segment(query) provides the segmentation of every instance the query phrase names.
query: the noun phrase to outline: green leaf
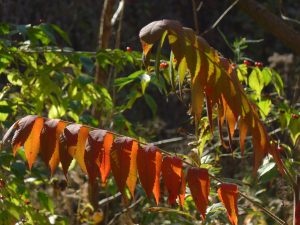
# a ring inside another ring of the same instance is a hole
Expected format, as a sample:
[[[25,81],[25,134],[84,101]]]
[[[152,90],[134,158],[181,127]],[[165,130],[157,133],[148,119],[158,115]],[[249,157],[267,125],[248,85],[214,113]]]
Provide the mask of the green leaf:
[[[280,95],[281,95],[284,87],[284,85],[280,75],[274,70],[272,68],[271,72],[272,70],[272,82],[275,88],[276,92]]]
[[[259,68],[254,68],[251,73],[248,80],[250,88],[254,90],[256,92],[258,100],[260,98],[262,89],[263,89],[264,85],[264,81],[263,76]]]
[[[297,140],[300,136],[300,118],[296,119],[291,119],[289,124],[288,126],[290,133],[291,138],[294,145],[295,145]]]
[[[165,30],[163,34],[162,34],[160,42],[158,46],[157,47],[156,55],[155,66],[155,72],[158,77],[159,80],[159,74],[160,74],[159,70],[160,64],[160,59],[161,49],[163,45],[165,38],[168,32],[166,31]]]
[[[19,74],[15,72],[12,72],[8,74],[7,77],[8,81],[12,84],[18,86],[22,86],[23,82],[22,81],[19,77]]]
[[[66,111],[62,105],[52,105],[49,110],[48,115],[49,118],[60,118],[64,116],[66,112]]]
[[[140,70],[138,71],[137,71],[133,73],[126,77],[123,77],[115,79],[114,84],[119,87],[118,90],[119,91],[128,84],[132,83],[132,82],[146,72],[144,70]]]
[[[263,183],[265,183],[269,181],[279,175],[278,174],[276,167],[276,163],[271,161],[270,161],[266,158],[264,161],[263,165],[259,168],[258,173],[260,180]]]
[[[147,74],[145,73],[143,74],[139,77],[141,81],[140,84],[141,84],[142,94],[145,94],[145,90],[147,87],[151,79],[151,77]]]
[[[38,192],[38,197],[39,201],[44,208],[45,208],[53,214],[54,213],[54,209],[53,200],[52,202],[51,198],[48,197],[47,194],[46,194],[42,192]]]
[[[262,100],[257,103],[258,108],[259,106],[260,111],[259,111],[263,120],[265,120],[265,119],[268,115],[270,113],[272,104],[271,100],[267,99],[266,100]]]
[[[264,85],[265,86],[267,86],[272,80],[272,70],[270,68],[266,67],[264,67],[264,68],[261,72],[263,77]]]
[[[87,71],[87,72],[92,73],[95,65],[92,59],[88,57],[84,56],[80,56],[80,61],[84,67]]]
[[[65,42],[71,46],[71,42],[69,38],[69,37],[66,32],[64,32],[61,28],[54,24],[50,24],[50,25],[52,28],[54,30],[62,37]]]
[[[247,85],[247,81],[248,69],[247,65],[243,64],[239,64],[241,65],[238,65],[237,70],[238,79],[242,82],[243,80]]]
[[[146,102],[150,109],[151,109],[153,116],[155,116],[157,111],[157,105],[155,101],[152,97],[151,95],[145,93],[144,96]]]
[[[94,81],[94,77],[91,76],[86,74],[80,74],[77,79],[80,84],[84,86],[88,84],[93,82]]]

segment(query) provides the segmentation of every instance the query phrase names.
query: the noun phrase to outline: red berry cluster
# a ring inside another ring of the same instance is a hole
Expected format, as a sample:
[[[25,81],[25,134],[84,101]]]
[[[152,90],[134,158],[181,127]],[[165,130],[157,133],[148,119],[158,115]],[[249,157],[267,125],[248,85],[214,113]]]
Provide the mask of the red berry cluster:
[[[263,67],[263,63],[261,62],[255,62],[255,66],[261,68]]]
[[[277,150],[279,153],[283,153],[284,152],[284,148],[283,147],[279,145],[277,148]]]
[[[253,66],[253,62],[252,62],[249,60],[245,59],[243,62],[243,64],[245,64],[247,66]],[[254,67],[255,66],[259,68],[262,68],[263,67],[263,63],[262,62],[258,62],[258,61],[254,63]]]
[[[4,188],[5,186],[5,181],[2,179],[0,179],[0,188]]]
[[[167,62],[161,62],[160,65],[160,69],[165,69],[169,67],[167,66],[169,66]]]
[[[128,46],[127,48],[126,46],[126,51],[130,53],[131,51],[132,53],[132,48]]]
[[[252,62],[248,60],[245,59],[243,62],[243,64],[245,64],[247,66],[252,66]]]
[[[298,114],[292,113],[291,116],[292,119],[299,119],[300,117],[300,115]]]

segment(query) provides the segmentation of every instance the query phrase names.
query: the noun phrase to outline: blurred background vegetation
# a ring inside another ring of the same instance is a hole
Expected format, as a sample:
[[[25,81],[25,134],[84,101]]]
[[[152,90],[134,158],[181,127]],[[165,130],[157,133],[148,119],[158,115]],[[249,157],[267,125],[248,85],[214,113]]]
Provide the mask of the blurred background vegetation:
[[[122,26],[118,32],[119,22],[114,25],[106,49],[99,47],[99,29],[103,12],[104,1],[84,0],[55,0],[51,1],[37,0],[1,0],[0,5],[0,58],[0,137],[14,121],[28,114],[37,114],[52,118],[59,118],[111,130],[149,142],[168,140],[160,146],[169,151],[187,155],[194,159],[198,157],[194,148],[204,148],[204,157],[198,159],[210,169],[212,173],[226,178],[230,181],[242,185],[242,189],[260,203],[286,221],[291,222],[293,194],[288,182],[279,178],[273,161],[267,158],[261,168],[257,180],[252,177],[251,146],[248,142],[249,153],[242,158],[239,151],[229,154],[221,148],[216,134],[212,137],[207,131],[208,123],[204,117],[202,124],[201,140],[196,140],[190,117],[187,113],[190,99],[188,93],[180,100],[171,88],[163,85],[153,76],[149,82],[142,65],[141,47],[138,35],[140,28],[153,21],[163,19],[172,19],[180,21],[184,26],[199,29],[199,33],[215,48],[238,65],[248,74],[257,69],[253,62],[261,62],[283,80],[284,89],[279,80],[271,82],[273,86],[266,84],[263,88],[262,98],[269,99],[273,104],[266,106],[264,119],[271,132],[275,131],[275,138],[282,149],[285,162],[293,175],[297,173],[299,161],[295,150],[299,150],[296,140],[300,125],[298,117],[300,105],[299,95],[300,59],[294,50],[288,47],[257,23],[236,5],[223,17],[214,29],[209,29],[234,1],[202,0],[193,0],[197,7],[197,27],[193,15],[193,1],[179,0],[152,1],[126,0],[121,21]],[[74,163],[71,167],[67,182],[59,169],[53,178],[41,161],[37,162],[31,172],[27,170],[22,150],[17,157],[13,158],[9,147],[5,147],[0,155],[0,224],[188,224],[203,224],[189,195],[182,213],[178,207],[171,210],[164,200],[159,210],[150,210],[154,200],[147,200],[142,189],[138,186],[136,202],[128,205],[122,201],[112,178],[105,187],[89,187],[86,177]],[[283,21],[296,31],[300,30],[300,4],[294,0],[278,1],[270,0],[263,3],[267,10],[280,18],[282,13],[291,19]],[[239,207],[241,217],[240,224],[274,224],[271,219],[254,206],[240,198]],[[208,218],[205,224],[228,224],[225,211],[220,203],[212,203],[208,209]],[[98,73],[107,75],[102,83],[94,80]],[[162,59],[167,62],[169,49],[163,48]],[[245,82],[245,88],[249,88],[249,97],[255,88]],[[245,69],[244,59],[252,62],[252,66]],[[114,1],[113,14],[117,9],[119,1]],[[212,190],[212,202],[216,199],[216,191]],[[169,138],[179,137],[169,142]],[[120,43],[116,45],[119,34]],[[165,73],[162,67],[160,72]]]

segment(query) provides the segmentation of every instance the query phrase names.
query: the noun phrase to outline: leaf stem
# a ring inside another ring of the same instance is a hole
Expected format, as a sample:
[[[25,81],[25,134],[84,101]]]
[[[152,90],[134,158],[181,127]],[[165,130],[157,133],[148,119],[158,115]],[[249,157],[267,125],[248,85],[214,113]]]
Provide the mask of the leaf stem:
[[[278,217],[270,211],[244,194],[240,191],[239,190],[239,195],[246,199],[246,200],[250,202],[260,209],[266,214],[276,221],[280,224],[283,225],[287,225],[287,223]],[[223,183],[225,183],[219,178],[209,173],[210,178],[222,184]],[[174,153],[171,153],[158,147],[156,148],[164,154],[170,156],[174,156]],[[198,166],[193,164],[181,158],[182,162],[186,165],[190,166],[191,167],[200,167]],[[127,137],[127,136],[120,134],[116,133],[112,131],[107,130],[107,132],[119,137]],[[153,145],[153,143],[148,143],[140,141],[134,138],[132,138],[140,144],[143,145]],[[96,128],[91,126],[85,125],[81,125],[88,128],[92,130],[95,130],[99,128]],[[72,122],[61,120],[62,121],[68,124],[72,124]],[[288,176],[292,176],[288,173],[287,174]],[[43,119],[47,119],[49,118],[45,118]],[[285,170],[287,170],[286,167]]]

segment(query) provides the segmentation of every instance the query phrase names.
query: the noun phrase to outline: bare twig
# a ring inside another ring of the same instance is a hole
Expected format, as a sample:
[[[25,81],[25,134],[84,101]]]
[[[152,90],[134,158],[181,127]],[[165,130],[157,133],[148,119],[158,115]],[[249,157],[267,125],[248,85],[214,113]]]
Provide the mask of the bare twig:
[[[115,214],[113,218],[109,221],[108,225],[110,225],[114,224],[115,220],[120,216],[128,211],[128,210],[133,208],[141,202],[144,198],[145,197],[141,197],[136,201],[134,202],[129,206],[125,208],[121,211],[120,212]]]
[[[117,30],[115,44],[115,48],[120,48],[121,33],[122,27],[122,22],[124,13],[125,5],[125,0],[120,0],[118,8],[114,15],[112,19],[112,23],[113,24],[115,24],[115,21],[113,21],[114,20],[118,20],[116,19],[119,18],[118,28]]]
[[[265,213],[280,224],[283,225],[287,225],[287,222],[284,221],[278,217],[270,211],[257,202],[253,200],[246,195],[239,191],[239,195],[240,195],[244,198],[250,202]]]
[[[240,0],[235,0],[221,15],[215,22],[212,26],[202,33],[201,35],[203,35],[214,29],[225,16],[239,1]]]
[[[300,21],[289,17],[285,16],[283,12],[282,1],[283,0],[279,0],[279,9],[281,16],[282,19],[287,21],[290,22],[294,23],[298,25],[300,25]]]
[[[105,205],[114,200],[122,195],[119,191],[118,193],[117,193],[114,195],[108,197],[99,201],[98,203],[99,207],[101,207]]]
[[[196,5],[195,0],[192,0],[192,1],[193,17],[195,29],[197,36],[199,33],[199,25],[198,20],[197,9]]]
[[[176,142],[181,141],[185,139],[184,137],[174,137],[176,138],[172,138],[159,141],[150,143],[153,145],[157,145],[155,146],[160,145],[167,144]]]

